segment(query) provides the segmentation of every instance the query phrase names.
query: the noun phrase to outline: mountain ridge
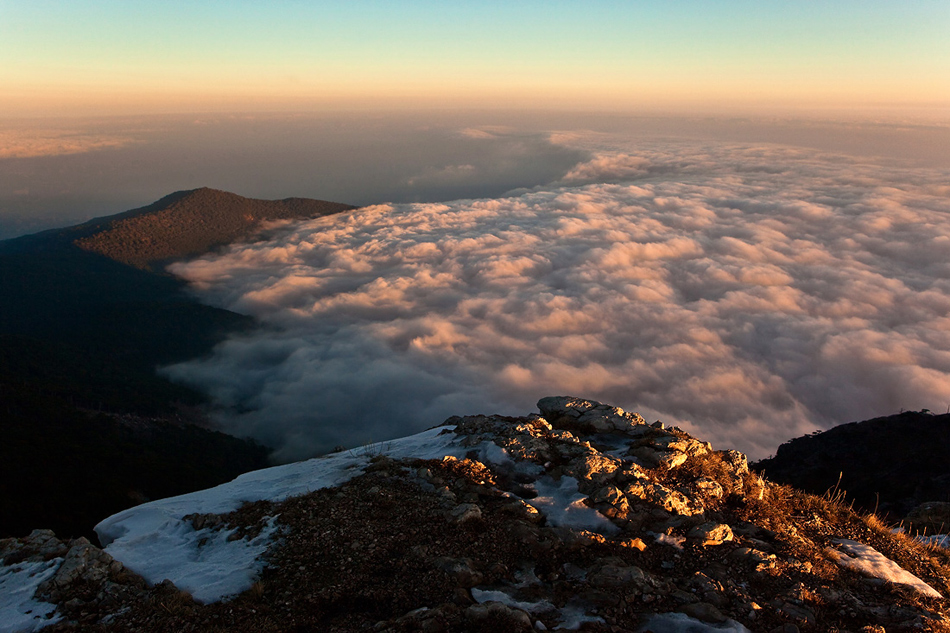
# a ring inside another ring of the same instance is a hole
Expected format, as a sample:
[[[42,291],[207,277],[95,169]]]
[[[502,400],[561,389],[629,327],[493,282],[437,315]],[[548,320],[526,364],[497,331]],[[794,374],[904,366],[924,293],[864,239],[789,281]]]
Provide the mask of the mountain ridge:
[[[895,523],[907,516],[916,507],[926,502],[950,502],[950,414],[935,415],[927,411],[906,411],[894,415],[838,425],[822,432],[791,439],[779,446],[775,456],[754,463],[751,467],[774,480],[816,494],[833,490],[865,512],[875,512]]]
[[[127,265],[145,269],[159,268],[162,263],[203,254],[223,245],[250,238],[267,221],[313,218],[354,209],[353,205],[306,198],[293,197],[277,200],[265,200],[244,197],[230,192],[204,187],[178,191],[165,196],[150,204],[113,215],[98,217],[73,226],[49,230],[6,241],[35,245],[47,242],[46,248],[73,244],[86,251],[100,254]]]
[[[261,201],[207,188],[172,193],[149,205],[75,225],[0,241],[0,433],[0,505],[10,511],[0,513],[0,536],[17,534],[42,524],[68,536],[91,535],[95,513],[118,511],[146,498],[176,494],[219,483],[267,462],[261,445],[207,430],[200,407],[208,402],[204,394],[156,375],[156,367],[201,356],[230,334],[251,329],[257,324],[250,317],[203,304],[187,291],[185,282],[163,271],[161,264],[179,257],[196,256],[222,245],[223,239],[250,239],[266,220],[312,217],[352,209],[351,205],[304,199]],[[228,459],[200,460],[176,474],[175,465],[185,455],[195,455],[215,449]],[[69,500],[83,494],[83,482],[98,482],[88,509]],[[149,236],[149,248],[132,240],[137,236]],[[140,420],[133,430],[123,420]],[[118,452],[110,456],[103,446]]]

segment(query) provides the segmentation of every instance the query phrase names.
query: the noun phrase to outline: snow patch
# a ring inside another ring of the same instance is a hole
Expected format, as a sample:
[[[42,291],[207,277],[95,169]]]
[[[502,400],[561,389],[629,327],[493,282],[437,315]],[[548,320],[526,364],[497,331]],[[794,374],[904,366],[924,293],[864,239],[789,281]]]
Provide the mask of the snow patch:
[[[29,633],[59,621],[62,617],[54,613],[56,605],[34,599],[34,595],[41,583],[54,576],[63,561],[61,557],[49,561],[39,562],[24,562],[0,567],[0,633]]]
[[[121,539],[110,549],[110,553],[119,560],[126,559],[128,568],[145,576],[152,582],[159,578],[171,580],[177,587],[190,593],[195,600],[205,603],[212,602],[235,595],[249,588],[264,566],[260,557],[267,549],[276,530],[276,517],[271,517],[263,530],[254,538],[229,541],[228,537],[236,531],[208,528],[196,531],[185,521],[169,523],[167,529],[146,534],[140,539]]]
[[[201,602],[212,602],[243,592],[252,585],[263,567],[260,557],[268,547],[276,530],[273,519],[260,535],[249,540],[226,540],[231,531],[195,530],[190,522],[183,519],[186,515],[231,512],[245,503],[263,500],[279,501],[327,487],[338,486],[361,474],[371,458],[381,454],[396,459],[407,458],[434,459],[449,455],[462,457],[469,448],[458,447],[455,433],[441,433],[448,427],[438,427],[406,438],[374,444],[301,462],[245,473],[232,481],[213,488],[143,504],[116,514],[99,523],[95,529],[106,552],[153,584],[169,579]]]
[[[690,617],[681,613],[667,613],[663,614],[657,614],[648,619],[644,626],[638,630],[642,633],[648,632],[657,633],[750,633],[752,632],[740,623],[730,619],[721,624],[710,624]]]
[[[950,534],[935,534],[937,535],[918,536],[916,539],[926,544],[933,545],[945,548],[950,549]]]
[[[620,530],[610,520],[594,509],[584,504],[585,495],[579,492],[577,478],[563,476],[558,482],[547,475],[538,479],[533,486],[539,495],[527,502],[545,515],[550,525],[589,530],[601,533],[614,533]]]
[[[512,458],[509,454],[507,450],[499,446],[492,441],[485,441],[478,446],[477,451],[479,460],[487,464],[491,464],[500,468],[509,475],[517,474],[535,478],[545,471],[543,467],[528,460],[517,460]]]
[[[917,577],[904,569],[895,562],[889,559],[873,548],[860,542],[847,539],[836,539],[832,542],[837,545],[840,551],[829,548],[827,552],[839,566],[861,573],[873,578],[878,578],[885,581],[908,586],[928,597],[942,598],[941,594]]]
[[[560,623],[556,626],[555,630],[577,630],[584,624],[588,622],[604,624],[604,620],[597,616],[587,615],[585,606],[580,601],[572,601],[559,610],[561,617]]]
[[[549,612],[556,608],[548,601],[532,602],[526,602],[517,600],[507,593],[499,590],[481,590],[474,587],[471,591],[473,597],[477,602],[482,603],[492,601],[499,602],[513,608],[520,609],[529,613],[535,614]]]

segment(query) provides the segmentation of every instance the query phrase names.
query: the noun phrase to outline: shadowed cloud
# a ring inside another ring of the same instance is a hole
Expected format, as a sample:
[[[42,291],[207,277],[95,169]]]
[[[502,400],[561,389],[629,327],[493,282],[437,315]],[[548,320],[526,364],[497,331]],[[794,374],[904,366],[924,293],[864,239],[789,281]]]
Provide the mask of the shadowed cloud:
[[[258,317],[270,327],[254,336],[224,342],[212,357],[167,368],[168,376],[208,389],[222,407],[219,419],[226,429],[269,442],[282,460],[414,432],[458,412],[522,412],[544,394],[569,393],[611,402],[695,431],[722,447],[736,447],[760,458],[788,438],[836,423],[915,408],[936,408],[950,402],[950,263],[950,199],[940,187],[947,174],[934,170],[874,166],[810,151],[761,146],[653,143],[602,152],[570,169],[560,184],[507,198],[374,206],[289,227],[269,242],[235,246],[225,253],[172,267],[211,302]]]

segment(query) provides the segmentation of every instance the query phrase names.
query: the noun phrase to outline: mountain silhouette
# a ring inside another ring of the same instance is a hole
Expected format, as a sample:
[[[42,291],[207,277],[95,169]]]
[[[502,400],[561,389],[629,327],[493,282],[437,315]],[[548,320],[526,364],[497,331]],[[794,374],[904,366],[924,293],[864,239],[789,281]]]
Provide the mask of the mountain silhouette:
[[[264,463],[263,448],[194,426],[203,421],[194,407],[204,404],[205,395],[157,376],[156,367],[204,355],[230,334],[256,326],[251,317],[200,304],[185,289],[185,282],[163,271],[167,262],[200,255],[235,241],[250,239],[270,221],[316,217],[353,209],[351,205],[296,198],[275,201],[255,200],[209,188],[176,192],[147,206],[73,226],[0,241],[0,435],[0,506],[11,510],[0,517],[0,537],[34,525],[55,524],[66,534],[90,534],[92,518],[134,503],[136,499],[179,493],[223,481]],[[90,488],[82,482],[96,482],[97,500],[86,503],[64,502],[55,518],[47,515],[53,501],[77,498],[89,502]],[[219,458],[194,462],[194,456],[218,451]],[[82,506],[82,512],[61,511]]]
[[[98,253],[116,261],[140,268],[149,268],[152,264],[200,255],[220,246],[249,238],[267,221],[296,219],[322,216],[356,208],[350,205],[311,199],[291,198],[280,200],[260,200],[247,198],[231,193],[208,188],[200,188],[169,195],[150,205],[110,217],[95,219],[65,231],[64,236],[72,237],[74,244],[87,251]]]

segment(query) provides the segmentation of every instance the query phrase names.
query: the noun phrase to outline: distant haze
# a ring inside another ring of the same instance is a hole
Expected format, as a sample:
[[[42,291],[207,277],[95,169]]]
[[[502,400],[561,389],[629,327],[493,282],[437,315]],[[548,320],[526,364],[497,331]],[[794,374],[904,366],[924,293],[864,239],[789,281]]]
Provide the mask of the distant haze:
[[[597,113],[506,112],[303,114],[244,114],[0,121],[0,239],[65,225],[146,205],[174,191],[206,186],[257,198],[311,197],[360,205],[388,202],[434,202],[469,197],[496,197],[514,189],[535,187],[556,180],[590,155],[590,147],[563,143],[579,131],[608,143],[613,138],[632,140],[692,139],[784,144],[862,156],[894,158],[925,166],[950,167],[950,127],[933,119],[889,115],[879,120],[866,111],[860,120],[839,120],[845,113],[829,113],[807,119],[643,116]]]
[[[892,128],[850,136],[851,127],[803,123],[760,130],[734,123],[684,122],[693,139],[676,138],[655,121],[631,129],[468,127],[456,131],[458,149],[483,141],[500,156],[516,147],[535,153],[551,177],[510,162],[525,183],[505,195],[420,204],[380,204],[339,216],[286,226],[270,239],[171,267],[206,301],[261,318],[267,328],[220,344],[211,357],[166,368],[163,373],[212,393],[223,429],[264,440],[284,460],[415,432],[451,414],[529,411],[541,396],[570,394],[600,399],[685,428],[720,447],[736,447],[762,458],[785,439],[830,425],[910,409],[942,409],[950,404],[950,188],[950,170],[939,150],[905,142],[914,135],[945,134],[944,129]],[[440,166],[415,171],[432,182],[459,183],[493,165],[454,157]],[[807,141],[796,147],[753,140],[755,134],[794,135],[796,129]],[[856,158],[852,140],[891,158]]]

